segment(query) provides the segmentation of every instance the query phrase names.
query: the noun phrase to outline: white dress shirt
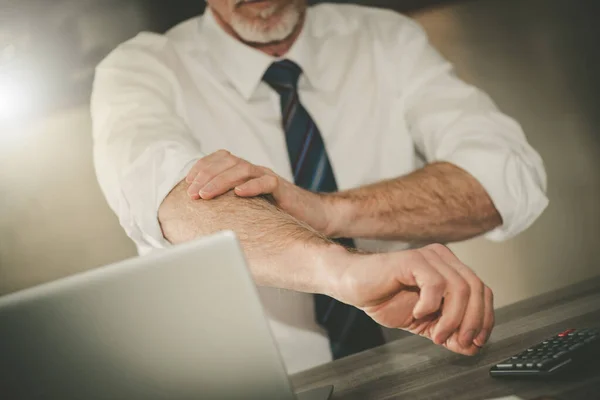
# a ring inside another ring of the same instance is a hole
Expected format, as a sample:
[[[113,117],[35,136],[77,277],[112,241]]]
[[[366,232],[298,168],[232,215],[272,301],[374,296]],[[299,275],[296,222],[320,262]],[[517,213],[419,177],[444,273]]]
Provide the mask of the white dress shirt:
[[[505,223],[485,236],[492,240],[502,240],[515,236],[533,223],[547,205],[545,171],[539,155],[529,146],[519,124],[499,111],[487,95],[453,76],[452,67],[428,42],[425,32],[413,21],[395,12],[349,5],[323,4],[309,8],[303,32],[285,57],[299,64],[304,72],[299,83],[299,96],[321,131],[341,191],[409,173],[429,161],[448,161],[473,174],[488,192]],[[279,95],[260,79],[274,59],[233,39],[220,28],[210,10],[205,15],[182,23],[163,35],[144,32],[120,46],[98,66],[92,98],[95,164],[101,188],[124,229],[143,255],[152,249],[168,247],[157,221],[157,210],[168,193],[183,178],[197,159],[223,148],[255,164],[268,167],[293,182],[281,120]],[[331,360],[326,336],[314,321],[312,295],[262,288],[261,296],[289,373],[293,373]],[[407,248],[403,243],[357,240],[358,247],[380,251]]]

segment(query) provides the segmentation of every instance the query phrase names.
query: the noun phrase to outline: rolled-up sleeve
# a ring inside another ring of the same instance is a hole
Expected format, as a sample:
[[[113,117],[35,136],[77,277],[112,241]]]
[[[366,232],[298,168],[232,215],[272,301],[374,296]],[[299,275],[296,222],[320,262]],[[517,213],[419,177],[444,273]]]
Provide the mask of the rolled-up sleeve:
[[[402,60],[404,73],[401,79],[399,91],[407,120],[407,124],[417,148],[424,156],[428,162],[443,161],[449,162],[463,169],[475,177],[486,190],[503,219],[503,225],[485,236],[491,240],[500,241],[513,237],[529,227],[541,214],[548,204],[546,193],[547,178],[541,157],[528,143],[521,127],[516,121],[501,113],[488,95],[459,79],[453,73],[453,68],[428,42],[426,34],[417,24],[409,24],[403,35],[404,56]],[[405,52],[410,48],[409,57]]]
[[[94,161],[99,184],[110,206],[117,215],[124,230],[142,252],[149,249],[167,247],[168,243],[163,237],[157,215],[161,203],[175,185],[183,179],[195,161],[203,157],[199,144],[192,136],[186,124],[180,99],[180,88],[169,64],[175,58],[163,37],[151,34],[142,34],[118,48],[97,67],[91,102],[94,145]]]

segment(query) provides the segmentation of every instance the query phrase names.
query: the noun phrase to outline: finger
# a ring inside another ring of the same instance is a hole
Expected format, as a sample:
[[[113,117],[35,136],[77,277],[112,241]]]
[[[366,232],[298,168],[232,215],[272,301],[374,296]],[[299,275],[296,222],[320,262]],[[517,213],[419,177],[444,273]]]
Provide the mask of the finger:
[[[223,150],[219,150],[206,156],[202,158],[197,162],[195,164],[188,173],[186,177],[186,181],[188,184],[192,183],[195,177],[197,176],[198,172],[213,162],[221,158],[227,157],[231,155],[229,151]]]
[[[433,332],[431,339],[437,344],[442,344],[458,329],[462,322],[469,302],[470,292],[470,287],[458,272],[444,261],[437,253],[430,248],[425,248],[423,251],[424,256],[431,264],[446,280],[446,291],[444,295],[444,303],[441,316]]]
[[[192,196],[201,196],[200,191],[211,181],[219,175],[241,163],[243,160],[231,155],[230,156],[222,157],[215,160],[200,170],[198,172],[192,183],[188,189],[188,194]]]
[[[479,334],[483,326],[486,309],[484,290],[485,286],[476,274],[456,257],[450,249],[442,245],[435,245],[430,248],[439,255],[443,260],[457,271],[467,283],[470,289],[470,295],[464,317],[460,326],[460,331],[458,337],[458,341],[463,347],[468,348],[472,345],[473,341]]]
[[[420,253],[416,252],[411,255],[414,258],[406,261],[409,266],[411,276],[414,280],[414,282],[409,279],[405,284],[417,286],[420,290],[419,300],[413,310],[413,317],[418,320],[423,318],[440,310],[442,302],[443,296],[446,290],[446,280],[433,268],[429,264]]]
[[[241,162],[229,169],[217,175],[203,187],[200,189],[199,193],[202,198],[206,200],[211,199],[225,193],[239,185],[256,178],[262,173],[258,168],[247,162]]]
[[[276,189],[278,185],[278,181],[276,177],[271,175],[264,175],[258,178],[253,179],[240,185],[235,188],[235,192],[238,196],[245,197],[253,197],[258,196],[264,194],[272,194]]]
[[[466,347],[459,343],[459,336],[458,332],[456,332],[450,336],[444,344],[444,348],[445,347],[452,351],[456,353],[465,355],[472,356],[478,353],[481,349],[472,343]]]
[[[478,336],[475,338],[474,343],[476,345],[482,347],[486,344],[489,339],[495,323],[495,316],[494,305],[493,292],[488,286],[484,287],[485,308],[483,326]]]
[[[484,320],[485,309],[484,286],[479,280],[463,276],[469,283],[470,289],[470,295],[464,316],[460,326],[459,335],[460,344],[466,348],[471,346],[474,340],[479,334],[482,329]]]

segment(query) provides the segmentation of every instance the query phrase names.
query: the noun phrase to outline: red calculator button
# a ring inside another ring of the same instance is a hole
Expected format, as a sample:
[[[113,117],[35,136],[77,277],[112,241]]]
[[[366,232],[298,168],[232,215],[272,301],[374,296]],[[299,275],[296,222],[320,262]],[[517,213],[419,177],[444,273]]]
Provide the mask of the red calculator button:
[[[560,337],[564,337],[568,335],[568,334],[573,332],[577,329],[569,329],[557,335]]]

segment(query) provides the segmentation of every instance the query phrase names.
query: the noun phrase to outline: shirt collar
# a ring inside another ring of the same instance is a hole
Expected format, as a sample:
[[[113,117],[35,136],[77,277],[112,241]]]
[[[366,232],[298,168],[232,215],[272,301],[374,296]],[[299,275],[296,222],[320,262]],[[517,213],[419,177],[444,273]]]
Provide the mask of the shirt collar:
[[[281,58],[272,57],[241,42],[225,32],[216,20],[211,9],[207,7],[206,11],[200,21],[200,39],[216,62],[218,67],[223,71],[227,79],[246,100],[250,99],[256,90],[269,66],[280,59],[290,59],[299,65],[311,86],[318,88],[325,86],[319,78],[318,64],[315,53],[316,38],[311,35],[310,28],[310,9],[308,10],[302,31],[288,53]]]

